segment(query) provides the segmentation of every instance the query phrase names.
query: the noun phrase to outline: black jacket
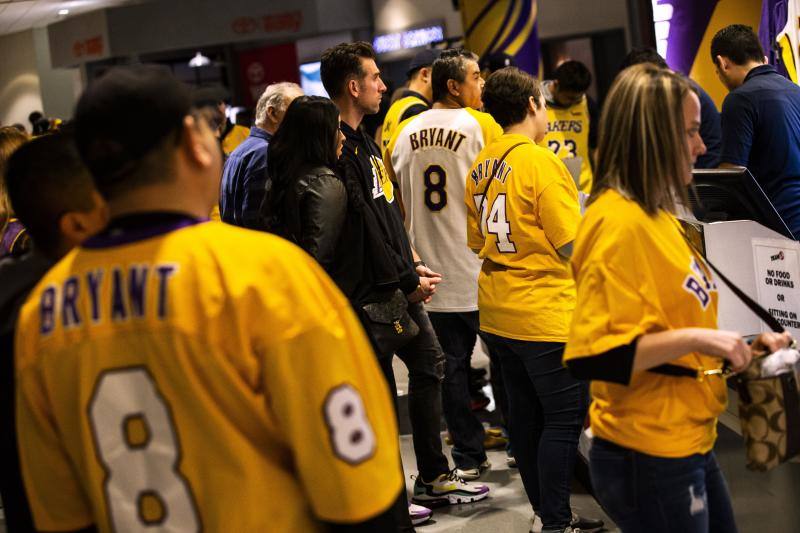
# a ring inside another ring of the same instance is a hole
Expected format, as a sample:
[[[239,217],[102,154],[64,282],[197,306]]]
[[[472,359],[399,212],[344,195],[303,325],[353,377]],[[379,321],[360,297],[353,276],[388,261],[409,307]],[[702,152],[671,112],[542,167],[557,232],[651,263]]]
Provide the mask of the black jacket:
[[[348,206],[345,186],[333,170],[326,167],[315,167],[309,169],[295,180],[285,197],[285,228],[288,238],[299,245],[330,273],[336,268],[336,252],[345,221]]]
[[[5,514],[6,526],[10,532],[35,531],[21,475],[16,437],[14,341],[14,333],[18,312],[28,294],[54,263],[34,250],[18,258],[5,258],[0,263],[0,332],[0,464],[3,474],[0,478],[0,488]]]
[[[381,177],[388,179],[379,148],[373,139],[342,122],[341,129],[346,138],[340,160],[341,171],[346,183],[350,181],[359,188],[370,216],[370,228],[383,243],[388,263],[381,266],[383,270],[377,273],[377,278],[386,277],[389,269],[393,269],[400,289],[407,294],[413,292],[419,284],[419,277],[414,268],[411,248],[398,203],[394,198],[387,198],[380,187]]]

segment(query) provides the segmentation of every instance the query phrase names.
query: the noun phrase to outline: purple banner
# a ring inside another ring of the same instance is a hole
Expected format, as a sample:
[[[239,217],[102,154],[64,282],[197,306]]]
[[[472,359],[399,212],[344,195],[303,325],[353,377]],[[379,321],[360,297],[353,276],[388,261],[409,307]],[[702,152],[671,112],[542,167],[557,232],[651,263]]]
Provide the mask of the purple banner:
[[[787,0],[763,0],[762,7],[762,13],[759,28],[759,36],[764,52],[768,59],[770,64],[774,65],[784,76],[789,77],[782,59],[776,45],[777,37],[786,25],[788,14]]]
[[[702,40],[719,0],[653,0],[654,17],[657,40],[661,41],[659,48],[663,55],[663,44],[667,44],[665,58],[669,66],[673,69],[688,75],[694,63]]]

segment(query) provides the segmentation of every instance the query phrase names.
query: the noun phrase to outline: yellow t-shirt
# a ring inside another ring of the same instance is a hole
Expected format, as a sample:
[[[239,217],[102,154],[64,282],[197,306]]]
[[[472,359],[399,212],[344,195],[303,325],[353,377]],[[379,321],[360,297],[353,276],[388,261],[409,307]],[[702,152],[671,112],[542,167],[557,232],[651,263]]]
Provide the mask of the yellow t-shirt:
[[[567,108],[557,107],[548,103],[547,109],[548,131],[542,143],[563,160],[574,158],[580,158],[580,166],[579,189],[586,194],[590,194],[593,178],[590,160],[589,138],[590,116],[587,100],[585,96],[579,102]]]
[[[224,154],[227,156],[246,139],[249,137],[250,131],[248,128],[238,125],[233,125],[233,126],[226,136],[222,140],[222,146]]]
[[[478,280],[478,300],[481,330],[516,340],[565,342],[575,303],[575,287],[566,261],[556,250],[574,240],[580,218],[577,189],[564,164],[553,154],[522,135],[506,134],[482,149],[468,175],[465,199],[468,210],[467,232],[468,246],[484,260]],[[521,142],[525,143],[510,152],[492,180],[481,205],[482,194],[500,158],[510,147]]]
[[[22,469],[36,527],[48,531],[76,530],[95,523],[100,531],[134,531],[164,519],[163,528],[178,531],[320,531],[318,520],[356,522],[386,510],[402,488],[395,417],[387,387],[365,335],[345,298],[313,260],[296,247],[276,237],[215,222],[207,222],[104,248],[97,239],[65,256],[40,282],[21,310],[16,339],[18,432]]]
[[[393,102],[385,116],[381,131],[381,149],[385,150],[393,136],[397,127],[400,123],[403,115],[411,106],[418,105],[430,106],[427,102],[418,96],[408,95]]]
[[[655,216],[648,216],[637,203],[612,190],[607,190],[589,206],[579,230],[571,260],[579,295],[564,360],[593,356],[630,343],[640,335],[687,327],[717,328],[717,291],[709,272],[693,254],[683,238],[678,221],[663,210]],[[700,382],[694,379],[639,372],[633,374],[629,386],[601,381],[592,381],[591,427],[595,435],[624,447],[655,456],[680,457],[710,451],[716,438],[716,417],[725,408],[727,396],[724,380],[713,375]],[[721,360],[692,352],[677,359],[672,364],[705,369],[720,368]]]

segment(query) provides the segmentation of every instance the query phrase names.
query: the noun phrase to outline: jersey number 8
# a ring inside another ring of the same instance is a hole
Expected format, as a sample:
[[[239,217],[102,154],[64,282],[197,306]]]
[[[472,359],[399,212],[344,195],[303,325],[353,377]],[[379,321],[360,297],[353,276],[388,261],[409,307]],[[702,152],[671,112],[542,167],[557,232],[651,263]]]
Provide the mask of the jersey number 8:
[[[201,529],[194,498],[188,483],[178,469],[180,458],[178,441],[170,411],[148,371],[140,366],[106,371],[100,375],[89,405],[90,422],[97,453],[106,473],[105,490],[109,517],[115,531],[138,532],[152,531],[153,527],[176,532],[195,532]]]
[[[427,167],[423,173],[425,189],[424,198],[425,205],[432,211],[440,211],[447,205],[446,180],[446,172],[442,166],[433,164]],[[437,176],[435,183],[432,178],[434,175]]]

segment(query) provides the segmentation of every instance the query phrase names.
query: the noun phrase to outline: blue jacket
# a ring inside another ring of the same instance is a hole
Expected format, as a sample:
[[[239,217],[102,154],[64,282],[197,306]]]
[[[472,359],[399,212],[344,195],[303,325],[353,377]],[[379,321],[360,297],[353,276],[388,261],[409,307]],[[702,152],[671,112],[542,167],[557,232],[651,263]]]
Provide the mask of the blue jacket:
[[[271,134],[260,128],[253,126],[250,131],[250,135],[231,153],[224,166],[221,182],[220,197],[220,213],[222,221],[239,226],[254,229],[260,229],[260,207],[264,197],[267,178],[267,152]]]

